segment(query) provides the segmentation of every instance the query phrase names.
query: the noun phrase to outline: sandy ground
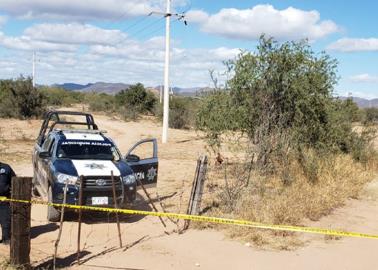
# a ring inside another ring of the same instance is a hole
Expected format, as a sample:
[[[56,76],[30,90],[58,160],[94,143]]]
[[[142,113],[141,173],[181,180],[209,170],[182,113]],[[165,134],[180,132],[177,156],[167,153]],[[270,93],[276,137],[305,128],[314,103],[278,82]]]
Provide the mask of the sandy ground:
[[[378,240],[347,238],[328,240],[324,236],[312,235],[302,236],[308,241],[305,246],[294,251],[263,251],[240,242],[231,240],[224,236],[223,232],[210,230],[190,230],[180,235],[172,232],[176,226],[168,222],[168,228],[164,229],[158,219],[153,217],[128,217],[122,218],[121,226],[124,248],[119,248],[116,226],[113,215],[85,215],[82,230],[82,265],[76,265],[77,233],[76,215],[68,215],[68,219],[63,226],[63,232],[58,254],[58,265],[72,269],[289,269],[378,269],[378,262],[376,255],[378,248]],[[181,191],[184,184],[183,202],[188,197],[198,155],[205,152],[205,144],[194,131],[170,130],[170,143],[165,145],[159,144],[159,183],[157,189],[169,211],[178,211]],[[347,201],[346,206],[335,211],[330,215],[309,225],[328,228],[335,228],[374,234],[378,234],[378,178],[367,186],[361,199]],[[30,154],[40,125],[40,121],[27,121],[5,120],[0,123],[0,146],[2,150],[2,160],[11,163],[18,175],[32,175]],[[137,141],[144,138],[155,137],[160,138],[161,126],[150,120],[126,123],[105,115],[95,115],[95,119],[101,129],[106,129],[124,154]],[[38,270],[50,265],[54,245],[59,229],[58,224],[46,222],[46,206],[33,205],[32,210],[32,243],[31,260]],[[137,208],[151,210],[143,197],[139,195]],[[0,256],[6,257],[10,251],[4,246],[0,246]],[[168,236],[165,231],[171,232]]]

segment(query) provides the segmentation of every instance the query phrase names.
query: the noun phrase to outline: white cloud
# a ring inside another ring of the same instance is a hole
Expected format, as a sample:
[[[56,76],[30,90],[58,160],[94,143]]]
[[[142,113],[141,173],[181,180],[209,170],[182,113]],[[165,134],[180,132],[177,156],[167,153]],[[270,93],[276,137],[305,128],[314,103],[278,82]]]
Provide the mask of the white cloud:
[[[29,19],[36,18],[50,19],[83,20],[117,20],[142,15],[147,15],[149,12],[163,10],[165,7],[165,0],[79,0],[0,0],[0,9],[8,13],[13,16]],[[186,4],[186,1],[183,0],[179,1],[174,1],[172,6],[182,6]]]
[[[363,83],[378,83],[378,75],[376,76],[365,73],[364,74],[360,74],[349,77],[352,82]]]
[[[126,34],[118,30],[107,30],[90,25],[86,24],[71,23],[69,24],[41,24],[35,25],[25,29],[24,34],[32,39],[41,41],[57,43],[80,44],[115,44],[121,42],[126,38]]]
[[[205,11],[201,10],[191,10],[187,12],[185,18],[188,21],[194,23],[205,23],[209,18],[209,16]]]
[[[136,61],[158,62],[162,62],[165,54],[164,39],[163,37],[154,37],[144,42],[130,41],[114,46],[108,45],[98,45],[90,46],[89,53],[92,54],[113,57],[121,57],[125,59]],[[195,63],[197,69],[206,69],[207,72],[213,63],[221,64],[223,60],[228,60],[233,58],[240,53],[240,50],[236,48],[230,48],[222,47],[211,49],[187,49],[179,48],[174,46],[171,50],[172,65],[182,65]]]
[[[202,31],[232,38],[251,40],[255,40],[263,33],[281,40],[284,39],[297,39],[306,38],[313,40],[321,38],[335,32],[339,31],[339,27],[331,20],[320,20],[320,14],[317,10],[307,11],[291,7],[281,10],[276,9],[271,5],[266,4],[264,5],[257,5],[249,9],[237,9],[233,8],[221,9],[218,13],[211,15],[199,10],[189,12],[189,16],[188,21],[199,23]]]
[[[0,34],[0,44],[12,49],[6,58],[1,60],[5,63],[0,63],[0,74],[0,78],[16,77],[20,74],[31,75],[31,55],[29,51],[35,49],[38,45],[37,56],[40,62],[37,62],[37,83],[48,84],[63,82],[71,82],[84,83],[102,81],[133,83],[141,82],[148,86],[152,86],[162,84],[164,63],[164,37],[155,37],[143,42],[126,39],[116,45],[102,44],[95,44],[84,47],[74,44],[65,44],[34,40],[25,35],[18,37],[10,37]],[[179,47],[177,43],[173,40],[171,52],[171,85],[187,87],[212,85],[208,70],[225,70],[222,61],[235,57],[239,53],[239,49],[223,47],[208,49],[191,49]],[[11,62],[15,62],[11,65],[7,65]]]
[[[378,38],[342,38],[331,44],[327,47],[327,49],[332,50],[346,52],[368,51],[378,51]]]
[[[4,33],[0,32],[0,45],[10,49],[23,50],[32,51],[30,50],[51,51],[76,51],[78,47],[73,45],[68,44],[64,44],[54,43],[44,41],[34,40],[27,36],[11,37],[4,35]]]
[[[162,83],[164,52],[164,37],[156,37],[145,42],[139,42],[133,41],[117,46],[113,46],[95,45],[90,47],[89,54],[112,59],[113,65],[111,69],[117,69],[118,72],[129,73],[126,77],[143,82],[148,85],[156,85]],[[211,85],[209,70],[224,70],[223,61],[234,58],[240,51],[239,49],[222,47],[211,49],[186,49],[175,47],[171,48],[171,77],[172,85],[186,86],[190,87],[195,86]]]
[[[153,86],[161,84],[163,80],[164,58],[164,53],[160,53],[160,49],[156,48],[153,53],[147,55],[142,51],[137,54],[130,55],[125,51],[120,51],[123,55],[115,53],[119,48],[112,48],[107,45],[101,55],[91,51],[86,54],[74,55],[62,53],[59,55],[43,53],[38,54],[40,61],[37,65],[37,71],[39,83],[73,82],[84,83],[100,81],[134,83],[141,82],[148,86]],[[171,85],[187,87],[212,85],[209,74],[210,69],[220,70],[224,69],[222,62],[218,60],[220,56],[212,57],[212,50],[202,49],[198,49],[194,51],[187,49],[179,49],[173,48],[170,82],[171,80]],[[148,45],[142,44],[138,44],[143,47]],[[49,64],[42,66],[45,62]],[[31,64],[28,65],[30,70]]]
[[[24,34],[18,37],[6,36],[4,33],[0,32],[0,45],[10,49],[23,50],[52,51],[76,51],[81,44],[85,46],[94,44],[109,45],[122,44],[126,40],[127,35],[119,30],[108,30],[85,24],[72,23],[70,24],[38,24],[25,29]]]

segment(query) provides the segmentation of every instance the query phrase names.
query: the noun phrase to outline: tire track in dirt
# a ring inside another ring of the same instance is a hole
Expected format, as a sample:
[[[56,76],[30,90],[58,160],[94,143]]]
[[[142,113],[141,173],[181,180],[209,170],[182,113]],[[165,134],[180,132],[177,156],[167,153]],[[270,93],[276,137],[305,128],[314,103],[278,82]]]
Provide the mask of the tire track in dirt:
[[[121,269],[129,268],[135,269],[275,269],[378,269],[376,254],[378,247],[378,240],[348,238],[325,241],[323,236],[302,235],[310,242],[304,247],[294,251],[263,251],[226,238],[222,232],[210,230],[190,230],[182,235],[173,234],[169,236],[165,234],[159,220],[153,217],[130,217],[122,219],[121,228],[124,243],[130,247],[126,250],[117,249],[118,243],[116,225],[111,215],[94,216],[86,215],[82,229],[83,243],[85,242],[87,255],[83,259],[92,258],[80,266],[73,265],[70,269],[96,269],[109,267]],[[159,175],[159,192],[168,194],[179,189],[183,181],[187,182],[186,189],[190,190],[197,154],[203,151],[204,143],[191,131],[170,130],[170,143],[166,145],[159,144],[160,170]],[[331,214],[317,222],[309,222],[308,225],[335,228],[378,234],[378,178],[366,187],[360,200],[349,200],[344,207],[336,210]],[[137,140],[147,137],[160,137],[161,125],[149,120],[142,120],[138,122],[120,122],[108,116],[94,114],[100,129],[107,129],[109,136],[113,138],[124,154]],[[35,266],[51,258],[54,242],[58,234],[57,226],[46,222],[46,206],[34,205],[32,209],[32,250],[31,257]],[[60,258],[65,258],[65,266],[69,266],[74,261],[69,259],[75,257],[77,224],[73,214],[64,224],[62,238],[58,253]],[[16,173],[31,176],[32,170],[28,156],[31,151],[30,144],[23,148],[23,143],[18,141],[18,146],[23,152],[25,158],[15,161]],[[13,126],[24,127],[27,136],[33,136],[39,123],[27,123],[14,120]],[[0,245],[0,256],[9,256],[8,248]],[[178,204],[178,196],[167,200],[166,203]],[[149,210],[148,205],[142,203],[140,207]],[[139,196],[139,202],[143,202],[143,198]],[[100,254],[108,249],[106,254]],[[170,229],[176,228],[170,225]]]

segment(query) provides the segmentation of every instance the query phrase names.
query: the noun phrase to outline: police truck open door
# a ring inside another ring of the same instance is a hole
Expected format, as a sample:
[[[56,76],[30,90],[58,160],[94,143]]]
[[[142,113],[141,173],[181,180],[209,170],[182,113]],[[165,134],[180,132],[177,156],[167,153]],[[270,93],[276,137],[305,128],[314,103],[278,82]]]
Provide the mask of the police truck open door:
[[[152,187],[156,187],[158,174],[158,168],[157,145],[157,139],[145,139],[136,143],[128,152],[125,157],[125,159],[128,164],[132,169],[137,180],[138,186],[140,181],[144,187],[148,188]],[[140,151],[144,148],[147,149],[147,153],[143,153],[143,151]]]

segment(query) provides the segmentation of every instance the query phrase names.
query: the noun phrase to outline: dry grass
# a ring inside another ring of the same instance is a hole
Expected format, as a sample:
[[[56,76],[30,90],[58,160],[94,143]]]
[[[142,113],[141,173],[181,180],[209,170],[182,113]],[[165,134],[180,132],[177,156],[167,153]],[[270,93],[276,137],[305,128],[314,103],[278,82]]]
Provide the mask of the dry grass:
[[[239,194],[233,198],[228,197],[228,192],[224,182],[224,168],[212,169],[210,174],[212,189],[216,178],[217,191],[206,197],[205,201],[208,207],[220,205],[211,209],[211,215],[224,216],[272,224],[303,225],[304,221],[309,219],[315,221],[330,213],[336,208],[342,206],[348,198],[358,198],[360,192],[366,183],[372,180],[378,171],[378,159],[376,155],[371,157],[366,165],[356,162],[348,154],[318,158],[315,168],[316,172],[316,178],[315,182],[299,162],[291,162],[288,168],[282,168],[281,172],[268,176],[254,173],[248,186],[240,189]],[[302,240],[295,233],[255,229],[233,226],[235,227],[226,227],[231,237],[254,243],[258,246],[265,248],[281,249],[285,250],[292,249],[303,244]],[[227,178],[228,186],[237,187],[238,175],[238,169],[231,169],[234,165],[230,165],[229,172]],[[288,173],[293,180],[289,184],[282,182],[282,173]]]
[[[10,262],[8,258],[6,258],[0,257],[0,269],[5,270],[12,270],[17,268],[15,268],[10,266]]]
[[[6,119],[4,126],[8,126],[8,128],[0,127],[0,152],[3,162],[13,162],[17,160],[26,160],[30,158],[31,148],[32,150],[35,141],[35,137],[31,133],[30,135],[31,121],[29,120],[24,122],[12,119]],[[16,124],[28,122],[23,126],[25,127],[16,126]]]

